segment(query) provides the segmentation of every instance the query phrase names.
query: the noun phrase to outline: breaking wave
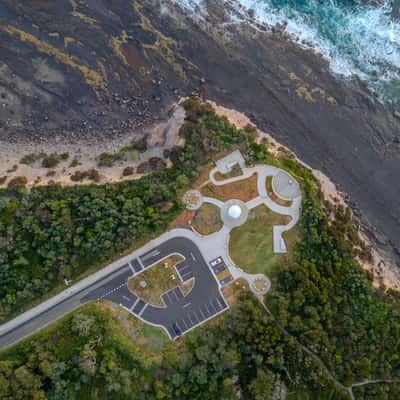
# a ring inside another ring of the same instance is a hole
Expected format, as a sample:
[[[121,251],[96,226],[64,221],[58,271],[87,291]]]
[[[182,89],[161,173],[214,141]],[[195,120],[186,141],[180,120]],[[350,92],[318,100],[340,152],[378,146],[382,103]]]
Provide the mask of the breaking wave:
[[[393,10],[393,2],[388,0],[380,0],[380,5],[370,4],[366,1],[338,0],[221,0],[228,4],[239,3],[246,8],[254,11],[254,18],[260,23],[271,25],[287,23],[286,30],[292,38],[303,46],[311,46],[319,53],[329,61],[332,72],[345,78],[357,77],[364,81],[383,100],[400,104],[400,22]],[[201,9],[202,0],[174,0],[183,7]]]

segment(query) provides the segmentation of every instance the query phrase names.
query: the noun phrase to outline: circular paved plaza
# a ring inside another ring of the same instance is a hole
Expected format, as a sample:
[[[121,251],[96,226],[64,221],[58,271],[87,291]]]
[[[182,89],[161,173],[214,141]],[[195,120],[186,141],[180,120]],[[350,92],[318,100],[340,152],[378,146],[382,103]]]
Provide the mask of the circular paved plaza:
[[[247,220],[248,216],[248,209],[246,205],[242,200],[233,199],[224,203],[221,209],[221,219],[224,224],[229,228],[233,228],[242,225]]]

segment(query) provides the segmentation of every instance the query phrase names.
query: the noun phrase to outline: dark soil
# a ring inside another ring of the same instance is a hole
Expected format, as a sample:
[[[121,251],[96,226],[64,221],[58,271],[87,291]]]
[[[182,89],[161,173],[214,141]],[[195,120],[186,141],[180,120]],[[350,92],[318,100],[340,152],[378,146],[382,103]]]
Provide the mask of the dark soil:
[[[228,22],[227,15],[217,1],[207,1],[209,13],[206,21],[194,22],[167,1],[147,0],[118,0],[58,1],[42,0],[21,1],[3,0],[0,5],[0,140],[46,140],[57,135],[61,140],[78,141],[89,137],[106,138],[163,118],[169,105],[180,96],[195,93],[246,113],[254,123],[291,148],[306,162],[324,172],[348,194],[351,205],[357,216],[375,227],[369,231],[383,247],[394,249],[400,257],[400,147],[399,143],[400,123],[392,109],[379,103],[358,81],[345,82],[331,75],[327,64],[311,51],[303,50],[286,39],[282,26],[268,33],[264,27],[253,28],[250,24],[221,26],[220,21]]]

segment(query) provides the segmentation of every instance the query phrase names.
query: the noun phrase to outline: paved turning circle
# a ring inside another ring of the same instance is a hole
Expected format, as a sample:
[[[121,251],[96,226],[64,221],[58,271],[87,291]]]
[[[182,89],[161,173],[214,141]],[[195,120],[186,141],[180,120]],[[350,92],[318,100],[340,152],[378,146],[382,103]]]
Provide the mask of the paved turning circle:
[[[177,237],[168,240],[144,254],[132,260],[121,268],[112,280],[96,288],[82,298],[80,302],[102,299],[107,299],[123,307],[136,316],[151,324],[163,327],[173,340],[207,320],[228,309],[228,305],[219,289],[216,279],[204,259],[199,249],[189,238]],[[177,253],[185,257],[176,267],[177,271],[183,282],[194,279],[194,284],[192,289],[185,297],[178,286],[162,294],[165,307],[156,307],[148,304],[129,290],[127,286],[127,280],[142,271],[149,268],[163,259]]]

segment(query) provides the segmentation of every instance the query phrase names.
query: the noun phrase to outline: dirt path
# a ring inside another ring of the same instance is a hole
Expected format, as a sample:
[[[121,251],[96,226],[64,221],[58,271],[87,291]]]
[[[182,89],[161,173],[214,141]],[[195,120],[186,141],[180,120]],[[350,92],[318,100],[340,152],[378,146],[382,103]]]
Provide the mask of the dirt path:
[[[312,357],[319,364],[326,374],[335,384],[339,388],[348,392],[349,396],[352,400],[356,400],[353,392],[353,388],[362,386],[370,384],[385,383],[400,383],[400,380],[392,379],[369,379],[359,382],[354,383],[350,386],[346,386],[341,383],[328,368],[319,356],[312,351],[307,347],[300,342],[297,338],[292,335],[282,326],[269,309],[264,302],[264,296],[257,296],[257,298],[263,307],[266,311],[272,318],[279,330],[286,336],[292,338],[301,349]]]

